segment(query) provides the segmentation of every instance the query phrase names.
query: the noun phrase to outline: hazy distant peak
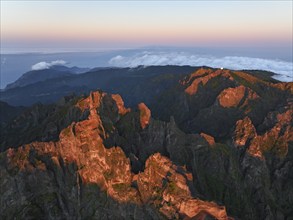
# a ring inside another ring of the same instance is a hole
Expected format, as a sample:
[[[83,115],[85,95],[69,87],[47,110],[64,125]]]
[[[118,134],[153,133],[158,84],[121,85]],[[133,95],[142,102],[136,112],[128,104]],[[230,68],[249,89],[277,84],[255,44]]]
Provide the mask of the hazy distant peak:
[[[29,71],[25,73],[19,78],[14,82],[6,86],[6,89],[10,89],[18,87],[22,87],[31,84],[46,80],[60,77],[69,76],[73,74],[77,74],[86,72],[90,69],[88,68],[80,68],[75,66],[73,67],[68,67],[64,65],[61,65],[61,60],[57,61],[53,61],[46,64],[51,64],[46,66],[46,68],[40,69],[36,69]],[[39,67],[43,66],[44,68],[45,66],[41,61]]]

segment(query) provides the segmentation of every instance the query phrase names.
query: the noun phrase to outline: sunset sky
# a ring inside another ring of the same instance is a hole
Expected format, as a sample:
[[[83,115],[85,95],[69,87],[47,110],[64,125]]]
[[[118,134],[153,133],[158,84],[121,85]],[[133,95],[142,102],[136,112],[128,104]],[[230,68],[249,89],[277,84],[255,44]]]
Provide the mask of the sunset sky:
[[[51,47],[102,48],[128,48],[154,45],[158,46],[185,46],[189,47],[202,46],[261,46],[292,47],[292,1],[180,1],[70,1],[1,1],[1,47],[25,47],[29,48],[38,47],[44,48]]]

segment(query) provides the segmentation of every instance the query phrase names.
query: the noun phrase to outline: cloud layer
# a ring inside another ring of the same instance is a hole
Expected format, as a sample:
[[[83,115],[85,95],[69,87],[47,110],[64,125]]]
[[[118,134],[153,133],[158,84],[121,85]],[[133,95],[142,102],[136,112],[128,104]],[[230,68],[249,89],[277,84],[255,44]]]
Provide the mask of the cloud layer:
[[[37,64],[32,65],[31,69],[34,70],[39,70],[48,69],[53,66],[56,65],[65,65],[66,63],[66,61],[62,60],[56,60],[54,61],[48,62],[42,61],[44,62],[35,63]]]
[[[218,68],[225,68],[237,70],[248,69],[255,69],[271,71],[277,74],[273,77],[281,81],[293,81],[293,63],[279,60],[271,60],[267,59],[246,57],[234,56],[217,57],[213,56],[203,55],[190,54],[185,52],[153,52],[146,51],[130,56],[124,56],[118,55],[109,60],[109,64],[113,66],[124,67],[135,67],[141,65],[180,65],[203,66],[208,66]]]

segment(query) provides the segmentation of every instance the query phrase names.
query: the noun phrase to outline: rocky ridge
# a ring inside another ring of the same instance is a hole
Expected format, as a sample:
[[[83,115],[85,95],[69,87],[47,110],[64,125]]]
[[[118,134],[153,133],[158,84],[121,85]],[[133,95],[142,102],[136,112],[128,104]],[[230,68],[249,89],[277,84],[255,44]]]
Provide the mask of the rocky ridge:
[[[1,177],[6,180],[1,182],[1,187],[3,191],[2,200],[12,202],[2,204],[1,217],[6,218],[14,212],[14,217],[29,218],[45,215],[55,219],[62,218],[85,218],[93,210],[88,210],[87,199],[83,193],[83,186],[94,185],[117,203],[132,204],[131,208],[123,213],[117,213],[113,210],[116,215],[125,214],[125,218],[134,212],[133,207],[139,210],[137,215],[143,218],[192,218],[198,216],[213,216],[218,219],[228,219],[227,215],[224,207],[219,206],[215,203],[193,198],[187,183],[192,181],[192,176],[185,168],[175,165],[167,158],[157,153],[147,159],[144,171],[137,174],[131,172],[130,160],[126,157],[122,149],[114,146],[107,149],[103,144],[103,140],[107,138],[108,132],[105,128],[100,115],[110,106],[112,115],[108,118],[116,122],[131,110],[124,107],[122,99],[117,95],[112,96],[101,92],[92,92],[90,96],[77,102],[76,106],[82,110],[90,112],[87,119],[79,122],[74,122],[69,126],[61,131],[58,142],[34,142],[15,149],[10,148],[1,155]],[[148,124],[150,110],[143,104],[139,105],[140,114],[141,128],[144,129]],[[29,185],[31,179],[33,179],[44,187],[41,192],[35,192]],[[47,197],[37,205],[31,200],[35,197],[40,198]],[[89,209],[95,209],[95,213],[99,212],[103,205],[97,205]],[[28,192],[18,192],[18,188],[28,188]],[[144,205],[149,206],[153,213],[151,214]],[[92,214],[97,219],[100,214]],[[16,183],[16,188],[10,187]],[[60,190],[63,196],[59,196]],[[115,217],[114,213],[110,218]]]
[[[6,203],[3,213],[7,217],[15,215],[22,216],[51,216],[48,218],[69,218],[74,215],[80,218],[133,219],[188,218],[208,219],[212,216],[219,219],[225,219],[229,215],[236,219],[290,219],[293,213],[292,206],[293,190],[292,105],[293,84],[275,82],[246,72],[202,68],[182,79],[173,87],[153,98],[156,105],[147,106],[142,103],[136,108],[125,108],[121,96],[97,92],[70,104],[76,113],[65,122],[71,125],[64,126],[58,140],[46,140],[47,142],[25,142],[19,145],[10,145],[11,149],[2,153],[0,161],[1,167],[1,187]],[[8,132],[7,139],[14,134]],[[27,125],[28,130],[35,125]],[[39,186],[49,186],[44,189]]]

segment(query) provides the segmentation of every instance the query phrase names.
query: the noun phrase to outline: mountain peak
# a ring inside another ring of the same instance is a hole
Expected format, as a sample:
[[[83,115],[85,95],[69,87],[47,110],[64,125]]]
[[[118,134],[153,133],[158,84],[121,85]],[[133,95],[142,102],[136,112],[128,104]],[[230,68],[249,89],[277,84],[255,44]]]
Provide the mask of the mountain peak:
[[[183,85],[188,85],[185,91],[187,94],[192,95],[196,94],[200,85],[204,86],[206,84],[212,79],[216,77],[223,77],[228,79],[232,81],[234,79],[233,78],[230,73],[230,70],[218,69],[215,70],[210,68],[201,68],[194,73],[190,75],[184,80],[180,83]]]
[[[192,179],[192,175],[183,167],[175,165],[171,160],[159,153],[152,154],[146,161],[144,171],[136,175],[131,172],[131,165],[130,161],[126,156],[123,149],[117,146],[106,148],[104,142],[108,132],[107,128],[110,121],[114,126],[116,122],[111,120],[111,114],[122,114],[123,118],[132,112],[126,111],[123,106],[108,109],[109,105],[123,102],[119,96],[112,96],[102,92],[99,91],[91,93],[88,97],[84,98],[77,102],[77,106],[84,111],[88,110],[90,113],[87,119],[79,122],[74,122],[70,125],[61,131],[59,140],[55,142],[34,142],[15,149],[10,148],[2,155],[7,158],[8,170],[5,175],[11,172],[15,172],[13,177],[9,179],[14,182],[14,178],[20,178],[23,172],[32,177],[35,175],[41,175],[44,183],[42,191],[57,190],[50,187],[50,183],[54,177],[61,187],[73,187],[74,190],[82,190],[82,185],[96,185],[101,192],[105,193],[115,201],[119,203],[126,203],[138,205],[143,205],[153,204],[153,206],[159,213],[167,218],[177,218],[180,216],[187,218],[192,218],[197,217],[203,213],[207,216],[212,216],[218,219],[227,219],[227,215],[225,207],[219,206],[215,203],[193,198],[188,185]],[[140,118],[143,122],[142,127],[148,124],[150,120],[150,111],[146,105],[142,103],[139,104]],[[78,196],[82,196],[78,193],[72,197],[78,200],[83,204],[90,202]],[[66,203],[73,202],[66,195]],[[54,195],[52,200],[47,202],[52,205],[55,200]],[[53,170],[56,175],[50,175],[49,170]],[[70,176],[65,178],[68,175],[73,175],[72,180]],[[66,174],[61,171],[66,169]],[[72,181],[77,181],[78,186]],[[65,209],[61,207],[63,213]],[[14,203],[18,204],[17,199]],[[67,193],[66,189],[63,193]],[[5,184],[10,184],[9,181]],[[5,206],[2,208],[9,208]]]
[[[244,219],[287,218],[293,212],[289,201],[292,194],[292,148],[293,138],[292,121],[293,109],[291,83],[280,83],[267,78],[262,71],[236,71],[223,69],[178,67],[154,67],[129,70],[130,69],[105,69],[80,76],[54,81],[68,91],[71,85],[78,82],[81,87],[74,88],[81,93],[83,87],[87,89],[82,96],[69,96],[57,104],[44,105],[40,104],[26,108],[25,112],[5,125],[1,131],[0,171],[2,175],[0,185],[4,192],[1,199],[12,202],[0,206],[0,216],[5,219],[17,215],[23,218],[50,216],[57,218],[72,218],[77,217],[99,219],[106,217],[112,219],[128,218],[141,219],[201,219],[206,218],[227,219],[231,216]],[[89,83],[95,88],[105,86],[107,90],[115,91],[114,94],[101,90],[89,92]]]

